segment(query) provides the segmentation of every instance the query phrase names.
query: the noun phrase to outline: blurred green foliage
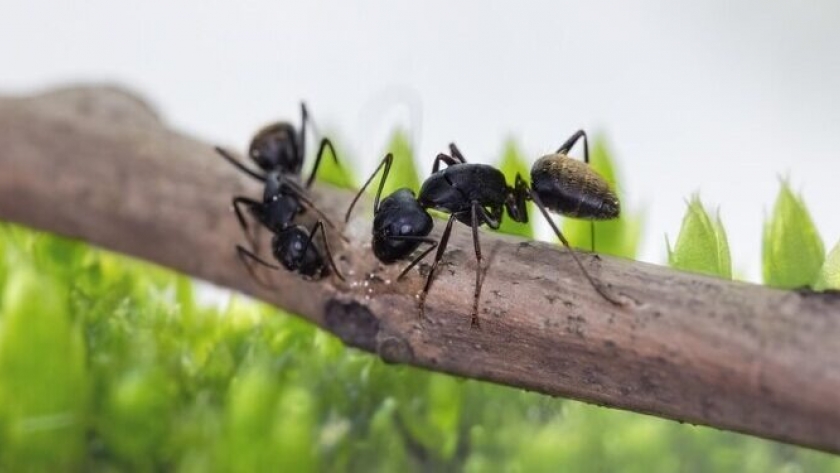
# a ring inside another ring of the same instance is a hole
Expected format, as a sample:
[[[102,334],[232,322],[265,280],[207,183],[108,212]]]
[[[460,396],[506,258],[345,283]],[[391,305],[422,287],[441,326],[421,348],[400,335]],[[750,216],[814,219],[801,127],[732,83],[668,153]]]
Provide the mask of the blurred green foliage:
[[[546,397],[533,393],[386,364],[371,356],[342,346],[338,340],[297,319],[237,297],[220,308],[203,301],[185,277],[75,242],[0,224],[0,452],[0,471],[295,471],[463,471],[470,472],[527,471],[751,472],[840,471],[840,458],[759,439]]]
[[[825,258],[825,252],[822,240],[802,199],[793,193],[787,181],[783,181],[771,217],[765,224],[763,240],[763,268],[764,284],[781,288],[798,288],[811,286],[817,279]]]
[[[836,290],[840,290],[840,240],[827,256],[813,287],[815,290],[822,291],[830,289]]]
[[[384,363],[372,356],[343,346],[338,340],[302,321],[265,306],[236,297],[221,305],[205,298],[185,276],[65,239],[0,223],[0,472],[54,471],[305,472],[379,471],[552,472],[560,471],[685,472],[732,471],[747,472],[840,471],[840,458],[755,438],[567,401],[518,390]],[[598,228],[598,242],[630,237],[633,243],[610,246],[620,255],[634,256],[639,236],[637,222]],[[389,187],[416,186],[418,180],[404,136],[396,135],[389,148],[409,164],[389,177]],[[354,178],[327,165],[322,177],[346,187]],[[511,144],[509,170],[523,169],[524,162]],[[577,237],[586,248],[589,236],[580,231]]]
[[[711,219],[700,201],[699,196],[695,195],[688,204],[687,212],[683,220],[681,229],[675,245],[672,250],[666,236],[669,265],[677,269],[717,276],[728,279],[732,278],[730,251],[726,234],[718,213]]]

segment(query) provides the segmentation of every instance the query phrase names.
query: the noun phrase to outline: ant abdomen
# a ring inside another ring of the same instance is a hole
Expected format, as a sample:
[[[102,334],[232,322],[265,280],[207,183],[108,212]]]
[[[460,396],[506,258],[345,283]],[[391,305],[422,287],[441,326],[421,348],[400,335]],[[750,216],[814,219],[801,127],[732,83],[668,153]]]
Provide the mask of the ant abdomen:
[[[289,271],[296,272],[309,279],[319,279],[325,275],[327,268],[316,245],[311,241],[309,233],[303,227],[295,226],[274,235],[272,245],[274,257]]]
[[[620,213],[619,199],[606,180],[587,164],[571,158],[564,154],[558,153],[545,156],[536,161],[531,170],[531,187],[545,207],[552,211],[574,218],[597,220],[616,219]]]

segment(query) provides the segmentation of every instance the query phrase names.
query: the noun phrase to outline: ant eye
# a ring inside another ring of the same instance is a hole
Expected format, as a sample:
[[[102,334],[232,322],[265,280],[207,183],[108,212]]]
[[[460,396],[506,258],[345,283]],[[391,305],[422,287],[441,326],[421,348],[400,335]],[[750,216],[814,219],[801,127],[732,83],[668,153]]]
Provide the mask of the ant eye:
[[[407,224],[403,224],[400,228],[400,234],[403,235],[407,235],[411,233],[411,226]]]

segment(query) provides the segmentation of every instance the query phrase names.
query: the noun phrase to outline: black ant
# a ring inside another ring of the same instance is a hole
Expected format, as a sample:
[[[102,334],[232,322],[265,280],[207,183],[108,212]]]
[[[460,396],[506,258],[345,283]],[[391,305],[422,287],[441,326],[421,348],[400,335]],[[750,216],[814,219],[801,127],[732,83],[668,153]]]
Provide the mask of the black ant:
[[[435,158],[432,173],[423,184],[416,200],[411,190],[401,189],[389,196],[379,206],[379,200],[392,157],[387,155],[374,174],[384,165],[385,171],[374,204],[373,249],[378,258],[385,263],[407,256],[425,241],[432,245],[412,261],[408,267],[400,273],[398,279],[436,247],[437,252],[419,299],[420,316],[424,314],[425,301],[436,269],[444,254],[455,219],[471,226],[476,257],[476,278],[471,326],[479,327],[478,304],[482,284],[481,271],[482,256],[477,228],[484,224],[498,230],[505,210],[514,221],[526,223],[528,219],[526,204],[527,200],[533,200],[592,286],[602,297],[615,304],[621,304],[609,295],[595,282],[549,215],[548,210],[579,218],[596,219],[615,218],[619,211],[618,199],[601,176],[584,164],[578,164],[566,155],[579,138],[583,137],[586,159],[588,163],[588,145],[585,133],[581,130],[572,135],[554,154],[539,159],[532,168],[532,187],[528,186],[521,176],[517,174],[513,188],[509,186],[500,170],[489,165],[468,163],[455,145],[450,143],[451,156],[441,153]],[[427,237],[433,226],[427,209],[442,211],[451,214],[439,243]],[[372,175],[354,199],[346,215],[347,220],[353,207],[363,191],[372,180]],[[440,170],[442,162],[447,168]]]
[[[325,274],[326,265],[312,241],[316,232],[321,229],[328,261],[338,277],[344,279],[334,264],[324,230],[324,222],[334,229],[331,220],[320,212],[307,195],[307,189],[311,187],[326,149],[330,149],[336,165],[340,165],[334,147],[328,138],[322,138],[312,171],[303,187],[298,183],[305,157],[306,139],[306,126],[310,121],[306,105],[301,102],[301,125],[299,133],[291,123],[283,122],[271,124],[258,131],[250,142],[248,155],[263,173],[250,169],[221,147],[214,148],[218,154],[243,173],[265,184],[262,202],[243,196],[235,196],[232,201],[239,224],[252,246],[256,251],[256,239],[248,231],[248,225],[240,206],[244,206],[257,221],[273,233],[272,250],[275,257],[288,270],[299,273],[310,279],[317,279]],[[296,217],[304,212],[307,207],[318,214],[320,218],[311,231],[293,223]],[[275,270],[279,267],[265,261],[241,245],[237,245],[237,254],[254,277],[251,265],[247,262],[246,257]]]
[[[235,196],[232,202],[241,226],[244,232],[247,227],[238,206],[246,204],[258,221],[275,233],[285,228],[294,216],[305,212],[299,201],[304,201],[308,203],[307,207],[317,210],[307,198],[305,189],[309,189],[313,183],[324,154],[328,147],[336,165],[340,166],[333,144],[328,138],[323,138],[320,143],[313,168],[305,184],[305,188],[298,184],[305,156],[307,123],[312,123],[305,103],[301,103],[301,124],[299,132],[288,122],[279,122],[271,124],[258,131],[251,141],[248,155],[260,169],[262,173],[248,168],[230,153],[221,147],[214,147],[217,153],[240,171],[256,180],[266,184],[262,204],[247,197]],[[279,181],[281,177],[288,189],[288,192],[279,192]],[[318,212],[321,219],[334,229],[334,224],[322,213]],[[255,239],[246,233],[254,249],[256,248]],[[279,227],[276,221],[283,222]]]

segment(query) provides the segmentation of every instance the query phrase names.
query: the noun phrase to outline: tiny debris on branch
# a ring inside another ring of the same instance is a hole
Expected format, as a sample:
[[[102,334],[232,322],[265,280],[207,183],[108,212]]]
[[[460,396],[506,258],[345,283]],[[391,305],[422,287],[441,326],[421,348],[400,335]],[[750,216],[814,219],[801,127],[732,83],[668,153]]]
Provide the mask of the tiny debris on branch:
[[[235,171],[214,153],[213,144],[201,142],[168,129],[143,101],[123,91],[106,87],[77,87],[26,98],[0,98],[0,218],[76,238],[164,265],[185,273],[256,296],[328,329],[349,344],[396,362],[683,421],[737,431],[840,454],[840,295],[775,290],[750,284],[715,279],[632,261],[580,253],[588,273],[624,301],[623,307],[605,301],[583,277],[568,252],[558,246],[488,234],[481,236],[487,252],[480,330],[469,328],[475,267],[469,228],[457,227],[428,297],[425,321],[418,319],[416,296],[423,284],[424,264],[397,283],[398,268],[379,265],[370,249],[371,214],[369,205],[356,211],[344,232],[349,242],[330,236],[337,262],[347,281],[332,277],[310,283],[283,271],[262,273],[274,287],[262,287],[246,274],[233,247],[244,238],[229,207],[233,194],[259,195],[260,186]],[[314,201],[335,221],[340,222],[352,193],[316,186]]]

